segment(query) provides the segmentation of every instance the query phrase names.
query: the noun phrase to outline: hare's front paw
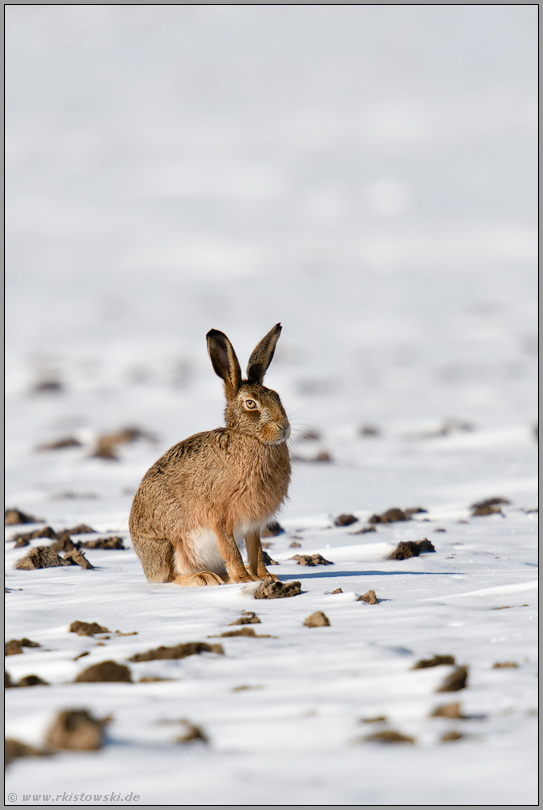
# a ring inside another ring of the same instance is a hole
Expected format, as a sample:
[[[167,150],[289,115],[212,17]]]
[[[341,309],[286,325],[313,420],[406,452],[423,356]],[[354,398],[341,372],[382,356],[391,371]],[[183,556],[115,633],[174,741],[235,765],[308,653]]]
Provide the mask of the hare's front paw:
[[[257,573],[254,579],[261,581],[278,581],[278,577],[270,572],[262,565],[257,569]],[[250,573],[248,565],[245,569]]]
[[[230,574],[230,582],[237,583],[243,583],[248,582],[259,581],[260,578],[258,576],[254,575],[246,568],[244,569],[235,571]]]

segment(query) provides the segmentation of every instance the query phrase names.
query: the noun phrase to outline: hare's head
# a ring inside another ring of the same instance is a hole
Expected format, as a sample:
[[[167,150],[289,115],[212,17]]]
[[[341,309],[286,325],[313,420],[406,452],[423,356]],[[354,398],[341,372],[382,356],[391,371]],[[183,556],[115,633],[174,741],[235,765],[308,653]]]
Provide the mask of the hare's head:
[[[278,394],[274,391],[263,386],[262,381],[274,355],[275,347],[281,331],[281,325],[277,324],[262,340],[252,352],[247,369],[247,379],[242,379],[240,366],[235,352],[227,336],[222,332],[212,329],[207,335],[208,351],[216,374],[223,380],[227,403],[225,414],[227,428],[250,434],[266,444],[278,444],[286,440],[290,434],[290,425]]]

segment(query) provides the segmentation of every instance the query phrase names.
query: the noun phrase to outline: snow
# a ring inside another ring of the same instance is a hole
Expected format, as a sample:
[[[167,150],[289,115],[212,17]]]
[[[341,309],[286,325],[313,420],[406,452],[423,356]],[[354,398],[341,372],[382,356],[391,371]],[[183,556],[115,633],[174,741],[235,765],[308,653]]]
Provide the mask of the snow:
[[[536,12],[533,6],[11,6],[7,8],[7,375],[6,505],[35,515],[43,524],[6,527],[6,640],[26,637],[41,644],[5,659],[13,681],[34,673],[50,685],[6,690],[6,734],[40,748],[57,711],[84,707],[97,717],[112,716],[103,750],[15,760],[7,769],[8,804],[105,804],[92,797],[116,792],[118,804],[435,805],[536,804],[537,544],[537,303],[535,173]],[[145,471],[172,443],[222,424],[223,396],[206,353],[205,334],[212,326],[229,334],[243,365],[259,339],[279,320],[284,329],[265,382],[279,393],[293,427],[294,469],[289,499],[278,518],[286,533],[267,539],[281,581],[300,580],[303,593],[289,599],[253,600],[251,585],[190,588],[147,583],[131,544],[127,523],[132,497]],[[58,531],[82,523],[123,538],[127,550],[85,550],[94,571],[74,566],[26,571],[14,567],[29,548],[13,549],[13,536],[48,524]],[[128,661],[136,652],[207,639],[222,643],[225,655],[204,653],[179,660]],[[118,462],[91,457],[98,437],[133,424],[155,436],[118,447]],[[105,659],[129,665],[134,683],[73,683],[78,672]],[[436,693],[453,666],[412,669],[417,660],[448,654],[469,671],[465,690]],[[375,533],[355,534],[370,518],[392,507],[424,507],[410,521],[377,525]],[[262,619],[252,629],[271,638],[216,638],[247,609]],[[405,560],[386,559],[399,541],[428,537],[437,551]],[[362,738],[385,727],[413,737],[416,745],[367,743]],[[98,622],[113,631],[103,640],[67,632],[72,620]],[[210,742],[176,743],[183,717],[202,728]],[[489,497],[505,497],[500,514],[472,517],[471,504]],[[463,720],[430,716],[437,706],[460,700]],[[303,568],[291,556],[317,553],[335,563]],[[36,448],[69,435],[81,445],[53,452]],[[304,619],[316,610],[325,612],[331,627],[305,628]],[[352,512],[359,522],[336,528],[334,518]],[[36,392],[35,385],[57,380],[62,390]],[[464,735],[455,742],[440,742],[452,728]],[[372,588],[380,603],[356,601]],[[325,450],[331,462],[310,461]]]

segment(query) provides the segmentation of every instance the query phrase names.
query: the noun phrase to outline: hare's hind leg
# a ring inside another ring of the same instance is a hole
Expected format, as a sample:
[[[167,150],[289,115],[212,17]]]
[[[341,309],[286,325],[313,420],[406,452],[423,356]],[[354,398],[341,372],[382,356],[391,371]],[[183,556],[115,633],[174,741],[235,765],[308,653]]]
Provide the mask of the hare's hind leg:
[[[172,580],[176,584],[180,586],[196,586],[219,585],[225,584],[224,580],[218,575],[214,573],[206,571],[189,574],[176,574]]]
[[[248,568],[249,572],[261,580],[278,580],[278,577],[268,571],[264,565],[260,535],[260,531],[256,530],[247,534],[246,541],[246,545],[249,563]]]

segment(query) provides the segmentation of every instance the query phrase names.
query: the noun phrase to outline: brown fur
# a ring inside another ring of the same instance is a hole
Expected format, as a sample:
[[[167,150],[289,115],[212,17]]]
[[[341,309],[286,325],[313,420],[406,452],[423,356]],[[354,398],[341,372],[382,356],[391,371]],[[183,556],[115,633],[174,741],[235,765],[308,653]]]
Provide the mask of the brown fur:
[[[286,497],[290,478],[290,459],[286,441],[290,432],[289,423],[277,393],[262,386],[262,379],[272,359],[281,328],[278,323],[255,348],[249,361],[246,380],[242,380],[238,361],[230,341],[222,332],[211,330],[207,335],[209,353],[215,372],[223,379],[226,398],[226,427],[196,434],[173,446],[146,473],[135,496],[129,522],[133,542],[148,580],[152,582],[174,582],[180,585],[202,585],[277,579],[264,567],[259,530],[277,511]],[[246,541],[249,565],[245,569],[236,541]]]

